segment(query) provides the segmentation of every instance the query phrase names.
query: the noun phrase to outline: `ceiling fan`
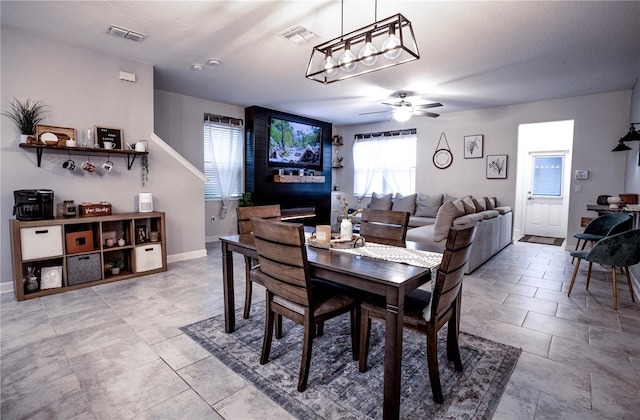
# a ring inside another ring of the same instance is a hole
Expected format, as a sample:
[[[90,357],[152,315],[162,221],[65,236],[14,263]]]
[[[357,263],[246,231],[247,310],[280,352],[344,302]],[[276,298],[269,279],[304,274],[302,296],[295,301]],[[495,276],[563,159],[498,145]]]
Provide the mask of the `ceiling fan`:
[[[405,99],[408,95],[406,92],[401,92],[396,95],[402,100],[394,103],[382,102],[383,105],[394,107],[390,110],[371,112],[360,114],[361,115],[374,114],[378,113],[393,112],[394,118],[398,121],[407,121],[412,115],[425,116],[436,118],[440,115],[438,114],[426,111],[424,109],[433,108],[443,106],[441,103],[433,103],[417,105],[413,105]]]

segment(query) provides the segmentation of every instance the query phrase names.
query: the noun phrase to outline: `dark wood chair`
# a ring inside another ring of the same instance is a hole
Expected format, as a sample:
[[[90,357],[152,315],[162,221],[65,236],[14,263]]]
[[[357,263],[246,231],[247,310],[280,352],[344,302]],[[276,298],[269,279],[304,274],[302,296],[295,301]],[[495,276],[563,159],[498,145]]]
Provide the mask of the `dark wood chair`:
[[[261,281],[266,289],[266,318],[263,345],[260,363],[264,364],[268,362],[271,347],[274,324],[276,314],[290,319],[304,327],[303,348],[299,379],[297,388],[300,393],[306,389],[309,372],[315,328],[317,324],[347,312],[351,312],[351,326],[353,359],[357,361],[358,351],[358,339],[359,301],[338,286],[332,287],[328,282],[312,281],[306,250],[303,225],[252,218],[256,249],[259,256],[259,265],[250,271],[252,281]]]
[[[274,205],[237,207],[237,212],[238,234],[244,234],[252,232],[251,218],[255,217],[271,220],[275,220],[280,221],[281,213],[280,204]],[[243,318],[246,319],[249,317],[252,297],[252,284],[249,273],[252,267],[257,265],[258,261],[247,256],[244,256],[245,264],[245,277],[246,281],[245,294],[245,300]]]
[[[568,291],[568,296],[570,296],[576,278],[580,263],[583,259],[590,262],[589,264],[586,281],[586,289],[588,290],[590,280],[592,265],[595,262],[604,265],[611,266],[613,309],[617,311],[617,300],[616,267],[620,267],[626,276],[628,286],[632,302],[635,302],[634,294],[628,267],[640,263],[640,229],[635,229],[608,236],[596,242],[592,249],[576,251],[571,252],[572,257],[579,259],[576,264]]]
[[[432,293],[422,288],[417,289],[406,295],[403,322],[404,327],[426,334],[427,354],[427,362],[434,402],[441,404],[444,401],[440,381],[437,352],[437,333],[444,325],[448,323],[447,348],[447,356],[454,364],[456,371],[463,371],[458,342],[461,292],[464,270],[476,232],[476,224],[452,227],[449,232],[441,265],[437,271],[434,288]],[[365,373],[367,366],[370,328],[372,318],[385,321],[387,311],[384,297],[375,296],[361,303],[360,345],[359,370]]]
[[[376,243],[395,246],[406,247],[406,235],[410,214],[407,212],[394,211],[388,210],[364,209],[361,219],[360,226],[360,236],[364,237],[366,241]]]

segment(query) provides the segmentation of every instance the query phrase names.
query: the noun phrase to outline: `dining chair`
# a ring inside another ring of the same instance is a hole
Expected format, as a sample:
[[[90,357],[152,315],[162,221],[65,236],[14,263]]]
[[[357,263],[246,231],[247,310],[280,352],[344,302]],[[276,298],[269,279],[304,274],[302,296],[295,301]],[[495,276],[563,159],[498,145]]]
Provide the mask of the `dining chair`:
[[[265,365],[269,360],[275,316],[283,316],[303,326],[304,328],[301,364],[297,389],[300,393],[306,389],[309,373],[315,328],[317,324],[350,311],[351,319],[352,351],[354,360],[358,358],[358,341],[359,301],[338,285],[333,288],[329,282],[312,279],[307,255],[303,225],[252,218],[256,250],[258,254],[259,264],[250,271],[252,281],[262,282],[266,289],[266,316],[264,337],[260,363]]]
[[[592,266],[593,262],[604,265],[611,266],[613,308],[617,311],[617,299],[616,268],[619,267],[625,273],[632,302],[635,302],[634,294],[629,271],[629,267],[634,265],[640,263],[640,229],[634,229],[608,236],[600,240],[589,250],[583,250],[570,252],[572,256],[578,258],[568,291],[568,296],[570,296],[577,274],[582,259],[589,261],[586,282],[586,289],[588,290],[590,281]]]
[[[403,322],[404,327],[426,335],[427,355],[427,363],[434,402],[441,404],[444,400],[440,380],[438,362],[437,339],[438,331],[448,323],[447,342],[447,359],[454,362],[455,371],[463,371],[458,342],[461,293],[464,271],[476,233],[476,223],[460,226],[452,227],[449,232],[442,261],[435,277],[432,292],[428,291],[430,283],[407,294],[405,300]],[[362,302],[361,310],[359,370],[364,373],[367,369],[367,364],[371,319],[385,320],[387,310],[384,297],[376,296]]]
[[[238,234],[244,234],[252,232],[251,218],[255,217],[272,220],[280,220],[281,214],[280,204],[274,205],[252,206],[237,207],[237,213]],[[252,297],[252,284],[249,273],[251,269],[258,264],[257,260],[244,255],[245,265],[245,300],[243,318],[246,319],[249,317]]]
[[[360,230],[359,235],[365,238],[366,241],[376,243],[395,246],[406,247],[406,235],[410,214],[411,213],[398,211],[373,209],[364,209],[360,223]]]
[[[578,251],[579,245],[582,239],[582,250],[584,250],[587,243],[592,247],[594,243],[607,236],[627,230],[631,229],[632,225],[632,216],[627,213],[616,212],[612,213],[608,213],[598,217],[589,222],[582,233],[577,233],[572,236],[578,239],[576,243],[575,251]],[[571,259],[574,264],[575,257]]]

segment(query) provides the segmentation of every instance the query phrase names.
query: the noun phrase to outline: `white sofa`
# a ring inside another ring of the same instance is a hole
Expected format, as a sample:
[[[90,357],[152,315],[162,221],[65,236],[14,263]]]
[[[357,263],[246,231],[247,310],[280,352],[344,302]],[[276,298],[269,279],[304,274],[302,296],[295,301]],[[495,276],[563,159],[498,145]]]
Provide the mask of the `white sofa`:
[[[512,236],[513,217],[511,207],[498,205],[497,199],[488,197],[476,198],[469,196],[460,199],[444,194],[428,195],[421,193],[404,196],[398,193],[393,200],[391,194],[381,195],[374,193],[369,207],[373,208],[402,211],[407,211],[411,214],[407,234],[407,240],[426,244],[427,251],[444,252],[448,232],[451,226],[478,222],[478,227],[465,273],[469,274],[513,241]]]

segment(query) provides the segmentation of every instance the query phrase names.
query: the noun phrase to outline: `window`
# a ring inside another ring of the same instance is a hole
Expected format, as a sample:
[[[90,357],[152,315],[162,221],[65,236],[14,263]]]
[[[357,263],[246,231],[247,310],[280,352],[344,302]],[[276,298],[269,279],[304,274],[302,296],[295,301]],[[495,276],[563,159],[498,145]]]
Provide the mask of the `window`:
[[[353,150],[354,172],[354,194],[361,199],[374,193],[400,193],[406,195],[415,193],[416,153],[417,133],[416,129],[366,134],[356,134],[354,141]]]
[[[539,196],[551,196],[560,197],[562,193],[563,156],[534,156],[533,187],[532,194]]]
[[[230,198],[240,197],[243,191],[244,179],[244,159],[243,155],[244,141],[242,120],[205,114],[204,129],[204,173],[208,180],[205,185],[205,200],[221,200],[226,201]]]

